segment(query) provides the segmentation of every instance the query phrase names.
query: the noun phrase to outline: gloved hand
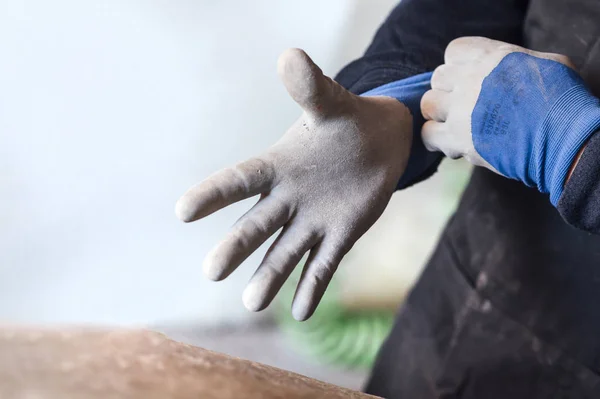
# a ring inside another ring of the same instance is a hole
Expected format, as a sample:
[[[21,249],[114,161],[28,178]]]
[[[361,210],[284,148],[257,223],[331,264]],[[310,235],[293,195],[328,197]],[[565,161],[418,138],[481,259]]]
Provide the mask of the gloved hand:
[[[600,101],[589,92],[567,57],[556,54],[535,52],[516,46],[484,38],[468,37],[455,40],[446,49],[445,64],[435,69],[431,81],[432,89],[421,98],[421,111],[428,121],[422,128],[423,141],[428,149],[441,151],[451,158],[463,157],[470,162],[535,187],[543,193],[549,193],[552,204],[556,205],[562,193],[566,178],[578,154],[590,136],[600,128]]]
[[[289,49],[278,60],[278,72],[289,94],[305,111],[279,141],[262,155],[216,173],[187,191],[176,205],[176,214],[184,222],[193,222],[244,198],[260,195],[258,203],[236,222],[230,232],[207,256],[204,263],[204,272],[211,279],[220,280],[226,277],[277,230],[283,228],[248,284],[243,295],[243,302],[248,309],[258,311],[268,305],[306,252],[310,252],[293,300],[292,313],[297,320],[305,320],[313,313],[342,258],[381,215],[406,167],[412,140],[412,116],[407,107],[391,97],[360,97],[352,94],[324,74],[301,49]]]

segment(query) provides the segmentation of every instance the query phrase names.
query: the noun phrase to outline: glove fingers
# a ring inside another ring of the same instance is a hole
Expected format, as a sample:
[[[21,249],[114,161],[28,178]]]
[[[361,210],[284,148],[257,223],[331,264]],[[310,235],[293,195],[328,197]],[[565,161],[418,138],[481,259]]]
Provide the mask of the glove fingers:
[[[424,145],[430,151],[437,151],[442,152],[448,157],[452,159],[457,159],[466,155],[472,147],[472,144],[470,136],[458,135],[454,134],[450,130],[449,132],[448,123],[433,121],[428,121],[423,125],[421,133]]]
[[[428,121],[423,125],[421,133],[424,145],[430,151],[440,151],[451,158],[455,158],[449,153],[449,149],[452,145],[445,123],[434,121]]]
[[[313,314],[345,253],[339,245],[332,245],[323,241],[312,249],[301,276],[292,304],[292,314],[295,319],[299,321],[307,320]]]
[[[288,204],[269,194],[258,203],[236,222],[228,234],[206,257],[203,267],[205,273],[210,279],[217,280],[224,279],[261,245],[291,218],[291,210]]]
[[[460,67],[458,66],[444,64],[436,68],[433,73],[431,77],[431,88],[434,90],[440,90],[450,92],[454,90],[454,81],[456,80],[456,76],[460,73]]]
[[[257,158],[253,158],[230,168],[225,169],[216,173],[187,191],[178,201],[176,205],[176,213],[178,218],[185,222],[192,222],[208,215],[231,204],[247,198],[271,190],[274,178],[274,172],[270,162]]]
[[[267,307],[271,302],[279,291],[286,280],[305,254],[317,243],[318,238],[315,232],[308,229],[298,223],[293,223],[286,225],[276,240],[269,249],[260,265],[248,284],[243,294],[243,300],[245,307],[252,311],[258,311]]]
[[[482,58],[487,54],[494,51],[505,44],[505,43],[482,37],[461,37],[450,42],[446,48],[444,56],[445,64],[464,64],[474,62]]]
[[[322,71],[302,49],[288,49],[279,57],[278,64],[278,73],[290,96],[309,114],[318,115],[330,111],[333,105],[332,102],[337,103],[348,92],[328,77],[324,75]]]
[[[451,99],[451,94],[447,92],[438,90],[430,90],[425,93],[421,99],[421,111],[424,118],[428,120],[432,120],[440,122],[444,122],[447,118],[449,111]]]

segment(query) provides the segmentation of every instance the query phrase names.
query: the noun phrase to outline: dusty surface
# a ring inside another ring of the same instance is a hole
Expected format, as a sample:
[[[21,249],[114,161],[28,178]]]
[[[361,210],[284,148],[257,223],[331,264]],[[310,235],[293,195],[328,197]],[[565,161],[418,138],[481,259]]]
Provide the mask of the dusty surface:
[[[348,369],[340,365],[330,364],[326,360],[307,351],[303,344],[287,335],[277,326],[265,321],[261,324],[252,323],[241,325],[222,325],[217,327],[209,328],[203,325],[192,324],[179,324],[157,325],[153,330],[162,332],[172,339],[195,346],[264,364],[277,368],[289,371],[345,388],[361,391],[364,387],[369,373],[369,369]]]
[[[15,327],[0,328],[0,397],[4,399],[29,398],[53,399],[58,398],[272,398],[366,398],[370,396],[338,387],[282,370],[173,341],[158,333],[140,330],[47,329]]]

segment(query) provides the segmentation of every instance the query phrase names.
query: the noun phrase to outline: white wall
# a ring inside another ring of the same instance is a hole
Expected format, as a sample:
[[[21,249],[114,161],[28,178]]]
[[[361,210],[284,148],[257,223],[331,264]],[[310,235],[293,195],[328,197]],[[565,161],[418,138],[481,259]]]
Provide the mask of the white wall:
[[[285,47],[304,47],[329,75],[362,51],[376,26],[395,0],[214,1],[170,0],[135,1],[25,0],[0,1],[0,320],[40,322],[90,322],[122,324],[188,320],[219,322],[253,317],[241,306],[241,292],[260,256],[256,255],[227,281],[216,284],[203,278],[200,267],[203,256],[250,203],[241,203],[191,226],[176,221],[173,210],[177,197],[192,184],[216,170],[257,153],[277,139],[300,113],[277,80],[274,62]]]

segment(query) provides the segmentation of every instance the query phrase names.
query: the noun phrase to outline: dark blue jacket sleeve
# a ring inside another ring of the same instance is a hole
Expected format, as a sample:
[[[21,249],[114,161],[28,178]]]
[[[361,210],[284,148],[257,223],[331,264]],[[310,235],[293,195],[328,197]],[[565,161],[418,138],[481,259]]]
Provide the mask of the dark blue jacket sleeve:
[[[464,36],[482,36],[515,44],[522,44],[522,31],[528,0],[403,0],[393,10],[377,32],[371,44],[362,57],[346,66],[335,78],[342,85],[355,94],[360,94],[377,87],[412,76],[431,71],[443,63],[444,51],[449,42],[456,38]],[[419,163],[417,177],[412,181],[401,184],[399,188],[407,187],[432,175],[436,170],[442,158],[442,154],[430,155],[421,155],[425,152],[415,153],[411,151],[411,158],[409,164]],[[416,142],[413,146],[422,147],[422,143]],[[428,158],[425,162],[420,158],[424,156]]]
[[[576,227],[595,234],[600,234],[600,131],[593,135],[588,142],[579,161],[565,187],[558,204],[558,209],[562,216],[567,222]]]

